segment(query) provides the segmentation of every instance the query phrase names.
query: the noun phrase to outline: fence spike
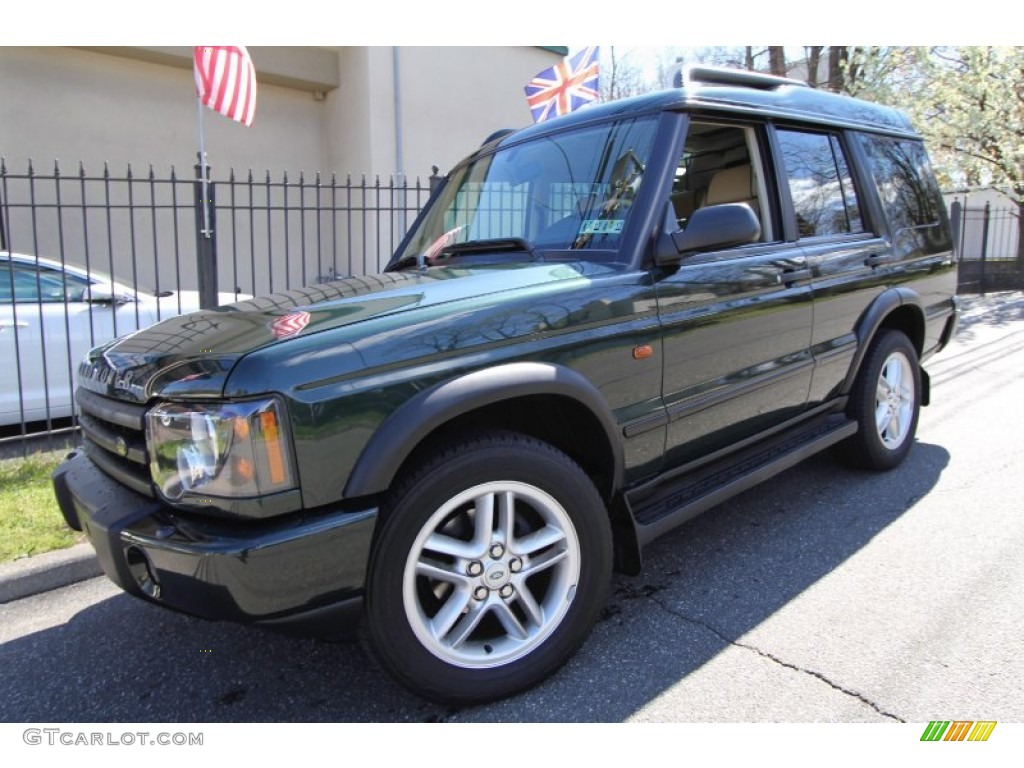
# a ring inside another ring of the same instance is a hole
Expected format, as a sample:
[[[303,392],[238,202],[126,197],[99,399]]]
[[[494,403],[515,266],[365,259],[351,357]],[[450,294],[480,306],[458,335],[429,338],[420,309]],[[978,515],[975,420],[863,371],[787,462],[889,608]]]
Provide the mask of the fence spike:
[[[132,169],[130,161],[127,165],[126,179],[129,181],[133,180],[133,176]]]
[[[109,171],[109,163],[105,159],[104,164],[104,169],[103,173],[104,179],[109,180],[110,176]]]
[[[0,156],[0,176],[6,176],[7,174],[6,166],[4,157]]]
[[[149,165],[149,169],[148,178],[151,181],[155,181],[155,177],[153,165],[151,162]]]
[[[253,181],[253,175],[252,170],[250,167],[248,170],[248,176],[247,180],[250,185]]]
[[[232,165],[229,169],[229,182],[231,183],[235,183],[235,172],[233,167]]]
[[[80,160],[78,166],[79,164],[79,178],[84,180],[85,174],[84,164],[82,160]]]
[[[170,176],[171,182],[175,182],[177,180],[176,177],[176,170],[174,165],[172,163],[170,171]]]
[[[55,158],[54,163],[54,177],[59,179],[60,175],[59,164],[59,159]]]
[[[31,177],[34,175],[33,163],[31,158],[29,158],[28,161],[28,176]]]

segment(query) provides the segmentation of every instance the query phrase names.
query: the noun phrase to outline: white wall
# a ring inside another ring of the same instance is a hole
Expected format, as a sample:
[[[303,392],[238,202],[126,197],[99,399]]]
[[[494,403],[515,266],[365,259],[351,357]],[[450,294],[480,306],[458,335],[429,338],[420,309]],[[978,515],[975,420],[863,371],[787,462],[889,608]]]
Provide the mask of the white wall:
[[[479,145],[486,136],[500,128],[525,126],[532,122],[522,88],[535,75],[559,59],[555,54],[533,47],[367,47],[339,49],[340,87],[329,93],[328,159],[332,166],[358,176],[388,176],[401,170],[408,179],[427,178],[435,164],[444,172]],[[397,54],[402,165],[399,169],[396,135],[395,50]]]
[[[191,176],[198,148],[198,118],[192,70],[73,48],[0,48],[0,149],[9,169],[22,173],[29,158],[50,173],[54,159],[60,159],[63,173],[77,169],[78,160],[84,161],[87,173],[99,173],[105,160],[110,162],[112,172],[122,173],[129,162],[135,171],[145,171],[151,161],[158,175],[166,175],[173,163],[179,174]],[[212,167],[225,170],[229,168],[280,171],[317,170],[325,165],[324,102],[315,101],[311,93],[275,85],[260,84],[255,124],[249,129],[207,110],[204,116],[207,152]]]
[[[498,49],[491,47],[451,47],[447,48],[407,47],[399,48],[406,174],[422,173],[419,168],[437,164],[444,172],[481,143],[486,136],[499,129],[523,127],[532,123],[523,88],[538,72],[554,64],[559,58],[551,53],[534,47],[519,46]]]
[[[207,155],[216,176],[232,165],[238,171],[315,171],[388,176],[401,169],[407,177],[425,179],[435,163],[444,172],[497,128],[526,126],[531,120],[522,89],[526,82],[559,57],[536,47],[398,47],[403,168],[397,168],[394,59],[392,47],[342,47],[330,49],[255,48],[251,50],[260,82],[255,124],[248,129],[206,109],[204,116]],[[173,163],[180,175],[191,175],[198,147],[197,108],[188,48],[84,49],[61,47],[0,47],[0,150],[10,170],[23,172],[30,157],[49,173],[56,158],[64,171],[75,170],[80,159],[93,174],[109,160],[112,172],[122,173],[127,163],[144,172],[152,161],[158,175],[165,175]],[[337,67],[334,77],[322,74],[325,66]],[[330,82],[320,87],[309,81],[317,77]],[[322,71],[310,74],[310,60]]]
[[[7,237],[12,249],[102,266],[119,277],[130,274],[143,285],[166,279],[176,251],[183,260],[182,286],[193,287],[194,237],[190,185],[176,186],[178,203],[187,206],[175,222],[169,209],[171,185],[132,186],[134,213],[127,211],[129,188],[123,181],[106,190],[102,179],[89,184],[87,214],[75,178],[81,160],[89,177],[101,177],[105,160],[113,177],[123,178],[130,162],[134,178],[145,178],[152,163],[156,179],[166,179],[173,165],[180,180],[193,179],[198,147],[198,113],[189,47],[68,48],[0,47],[0,149],[9,175],[24,175],[31,157],[37,174],[50,175],[58,158],[63,181],[41,179],[32,188],[26,179],[10,179],[4,203],[11,207]],[[247,128],[204,108],[206,149],[214,180],[225,180],[231,167],[242,182],[251,168],[257,185],[268,177],[277,184],[287,170],[290,185],[305,171],[307,183],[318,170],[325,185],[333,172],[341,185],[349,174],[357,185],[365,173],[371,187],[378,176],[384,186],[399,169],[410,183],[426,184],[434,164],[444,173],[497,128],[523,126],[531,122],[522,88],[535,74],[559,59],[553,52],[525,47],[410,47],[251,48],[259,84],[254,126]],[[280,231],[268,237],[263,218],[231,220],[222,210],[217,222],[221,283],[251,289],[256,274],[273,274],[275,290],[296,270],[296,247],[285,252]],[[339,260],[339,272],[373,272],[386,262],[412,214],[397,221],[377,243],[378,223],[367,224],[369,236],[338,216],[339,240],[349,253]],[[397,50],[403,168],[398,168],[395,97]],[[319,255],[315,259],[305,270],[310,278],[322,271]],[[267,259],[249,258],[250,248],[274,251]],[[257,187],[253,205],[263,205],[266,194]],[[319,222],[310,221],[312,240],[320,236]],[[228,259],[228,236],[239,259]],[[288,242],[304,234],[293,225]],[[108,217],[104,202],[107,194],[114,210]],[[37,204],[36,217],[27,204],[33,196]],[[52,204],[62,195],[62,215]]]

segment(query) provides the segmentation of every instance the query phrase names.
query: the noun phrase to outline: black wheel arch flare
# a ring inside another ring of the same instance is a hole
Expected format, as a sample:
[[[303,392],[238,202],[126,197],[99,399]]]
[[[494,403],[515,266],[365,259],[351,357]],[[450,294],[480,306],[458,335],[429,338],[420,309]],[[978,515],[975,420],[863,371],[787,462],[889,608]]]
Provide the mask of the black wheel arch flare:
[[[846,394],[850,392],[866,355],[880,328],[887,327],[903,331],[921,355],[924,338],[925,314],[922,301],[917,292],[904,286],[888,288],[873,301],[861,317],[855,331],[858,341],[858,347],[843,385],[842,393]],[[922,405],[928,405],[928,384],[922,371],[924,392]]]
[[[386,492],[402,464],[421,442],[450,421],[480,408],[515,398],[534,395],[560,395],[574,400],[585,407],[602,427],[611,450],[613,491],[621,488],[624,468],[623,448],[619,438],[619,429],[606,400],[596,386],[579,373],[566,367],[551,363],[526,361],[504,364],[471,372],[435,385],[402,404],[388,416],[376,431],[356,462],[345,486],[344,497],[351,498]]]

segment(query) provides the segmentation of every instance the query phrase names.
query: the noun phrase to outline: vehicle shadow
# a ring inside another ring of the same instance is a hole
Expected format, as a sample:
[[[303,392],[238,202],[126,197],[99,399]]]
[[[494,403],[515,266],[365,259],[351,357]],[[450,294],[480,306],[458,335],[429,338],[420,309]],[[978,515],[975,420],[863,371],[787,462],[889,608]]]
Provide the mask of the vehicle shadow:
[[[64,623],[0,644],[0,722],[438,721],[622,721],[713,659],[867,545],[935,486],[950,458],[945,448],[919,442],[901,467],[884,475],[842,469],[827,456],[817,457],[699,517],[649,547],[639,577],[614,577],[608,602],[591,638],[565,668],[539,687],[507,700],[477,707],[446,707],[426,702],[406,692],[379,670],[357,640],[334,644],[179,615],[122,594],[102,598]],[[105,584],[93,588],[110,595]]]
[[[918,443],[900,468],[881,474],[845,469],[827,455],[819,456],[689,522],[647,549],[642,573],[637,578],[616,577],[602,620],[582,652],[555,679],[515,699],[460,714],[459,719],[501,722],[525,711],[529,721],[620,721],[628,718],[732,646],[750,647],[742,638],[819,581],[828,576],[909,510],[936,485],[951,456],[940,446]],[[851,596],[851,602],[869,603],[875,595]],[[689,710],[701,712],[699,702]]]

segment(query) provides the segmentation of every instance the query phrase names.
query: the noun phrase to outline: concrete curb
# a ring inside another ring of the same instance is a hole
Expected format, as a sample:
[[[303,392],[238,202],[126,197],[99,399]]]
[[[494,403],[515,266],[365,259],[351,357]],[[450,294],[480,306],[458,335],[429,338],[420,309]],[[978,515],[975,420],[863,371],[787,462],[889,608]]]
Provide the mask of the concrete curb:
[[[0,564],[0,604],[6,603],[58,588],[101,575],[103,571],[90,544],[84,543],[72,547]]]

